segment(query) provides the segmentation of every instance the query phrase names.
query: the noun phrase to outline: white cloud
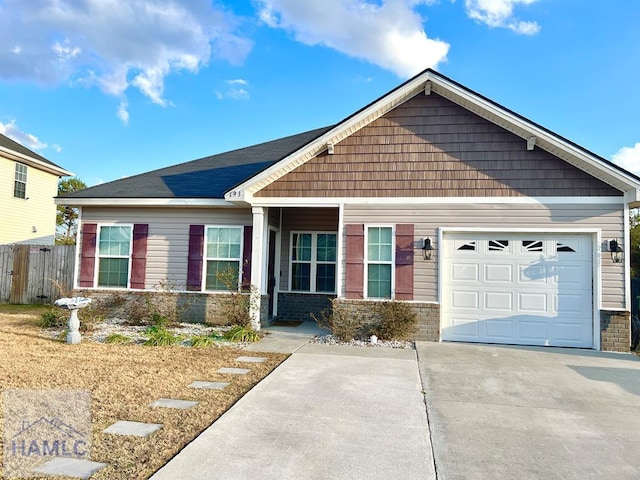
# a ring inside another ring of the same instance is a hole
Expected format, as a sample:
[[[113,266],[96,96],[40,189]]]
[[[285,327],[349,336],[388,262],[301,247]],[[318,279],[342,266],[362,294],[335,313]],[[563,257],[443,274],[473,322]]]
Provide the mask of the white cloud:
[[[621,167],[635,174],[640,176],[640,141],[632,147],[623,147],[616,152],[612,157],[612,161]]]
[[[127,102],[123,100],[120,104],[118,108],[117,115],[118,117],[124,125],[128,125],[129,123],[129,119],[128,104]]]
[[[159,105],[169,105],[163,95],[164,81],[167,75],[177,71],[196,72],[206,64],[212,56],[237,64],[243,61],[252,47],[252,43],[234,32],[237,21],[231,14],[214,8],[209,0],[3,0],[0,3],[0,45],[10,45],[10,49],[0,49],[0,80],[26,80],[45,85],[53,85],[69,81],[74,85],[97,85],[104,93],[122,97],[129,87],[136,87],[153,102]]]
[[[402,77],[409,77],[428,67],[435,67],[446,58],[449,46],[445,41],[428,38],[423,26],[423,20],[416,10],[419,5],[433,3],[432,0],[385,0],[375,3],[371,3],[365,0],[326,0],[322,2],[309,2],[297,0],[258,0],[259,16],[263,22],[273,28],[279,28],[292,32],[297,40],[308,45],[323,45],[355,58],[359,58],[392,71]]]
[[[4,124],[0,122],[0,133],[11,139],[32,150],[41,150],[47,147],[46,143],[42,142],[35,136],[19,129],[14,119],[8,123]]]
[[[519,34],[528,35],[533,35],[539,32],[540,26],[535,21],[521,21],[514,17],[514,8],[518,5],[530,5],[540,0],[465,0],[465,7],[467,15],[471,18],[492,28],[498,27],[507,28]]]
[[[54,144],[53,143],[52,148],[56,153],[61,153],[63,149],[60,145],[56,144]]]
[[[226,90],[222,92],[218,90],[214,92],[218,100],[222,100],[226,98],[237,100],[247,100],[251,97],[249,93],[244,87],[248,87],[249,83],[247,80],[241,79],[236,79],[232,80],[229,80],[226,82],[229,86]]]

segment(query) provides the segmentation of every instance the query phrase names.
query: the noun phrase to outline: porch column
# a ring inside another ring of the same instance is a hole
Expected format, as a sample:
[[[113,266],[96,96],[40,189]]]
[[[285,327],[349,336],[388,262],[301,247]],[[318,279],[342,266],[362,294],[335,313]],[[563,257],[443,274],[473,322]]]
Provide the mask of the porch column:
[[[252,326],[255,330],[259,330],[261,326],[261,297],[266,291],[266,287],[264,279],[264,259],[266,258],[265,249],[266,245],[264,232],[265,228],[265,209],[262,207],[252,207],[253,226],[252,241],[251,275],[250,312]]]

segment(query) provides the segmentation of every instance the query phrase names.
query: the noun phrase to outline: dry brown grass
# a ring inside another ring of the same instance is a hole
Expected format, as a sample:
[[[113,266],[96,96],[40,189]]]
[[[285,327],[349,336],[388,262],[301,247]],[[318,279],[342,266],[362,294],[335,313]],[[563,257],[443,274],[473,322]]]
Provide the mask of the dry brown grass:
[[[110,464],[94,475],[92,479],[145,479],[162,466],[285,359],[287,355],[263,353],[268,360],[260,365],[235,362],[237,356],[252,354],[228,347],[189,348],[177,346],[157,347],[87,343],[71,345],[45,338],[37,325],[41,309],[0,306],[0,393],[8,388],[47,389],[86,389],[91,392],[92,434],[91,460]],[[163,428],[149,437],[143,438],[108,435],[100,432],[117,420],[124,420],[164,424]],[[160,398],[170,398],[199,401],[198,405],[188,410],[180,410],[160,408],[152,409],[147,405]],[[194,380],[223,381],[232,383],[222,391],[187,388]],[[243,376],[222,375],[215,372],[222,366],[250,368],[251,372]],[[0,421],[0,442],[2,439],[2,425]]]

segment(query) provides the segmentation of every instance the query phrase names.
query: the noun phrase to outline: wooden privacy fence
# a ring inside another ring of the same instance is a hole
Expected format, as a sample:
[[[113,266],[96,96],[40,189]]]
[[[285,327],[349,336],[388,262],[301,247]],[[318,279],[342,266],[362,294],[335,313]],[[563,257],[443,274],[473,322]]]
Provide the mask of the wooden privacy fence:
[[[62,296],[60,291],[67,292],[73,288],[73,278],[75,246],[71,245],[16,245],[0,245],[0,303],[24,304],[43,303],[50,304]]]

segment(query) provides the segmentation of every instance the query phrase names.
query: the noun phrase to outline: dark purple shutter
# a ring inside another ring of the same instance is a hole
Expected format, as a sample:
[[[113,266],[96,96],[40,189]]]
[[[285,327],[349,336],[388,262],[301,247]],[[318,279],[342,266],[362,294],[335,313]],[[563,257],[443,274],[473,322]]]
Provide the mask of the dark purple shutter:
[[[131,268],[130,287],[133,289],[145,289],[146,265],[147,241],[148,235],[148,224],[134,224],[133,231],[133,242]]]
[[[189,246],[188,255],[187,278],[187,290],[192,291],[201,291],[202,287],[203,256],[204,240],[204,225],[191,225],[189,233]]]
[[[398,224],[396,227],[396,241],[395,264],[395,299],[400,300],[413,300],[414,278],[413,272],[414,256],[414,224]]]
[[[364,224],[348,224],[346,227],[346,281],[345,290],[346,298],[353,299],[362,299],[364,290]]]
[[[82,224],[81,235],[81,246],[80,269],[78,281],[79,287],[93,287],[95,268],[96,247],[97,235],[97,224],[91,223]]]
[[[253,226],[245,226],[243,234],[243,247],[242,270],[242,282],[241,284],[243,289],[250,287],[251,283],[251,269],[252,247],[252,242]]]

